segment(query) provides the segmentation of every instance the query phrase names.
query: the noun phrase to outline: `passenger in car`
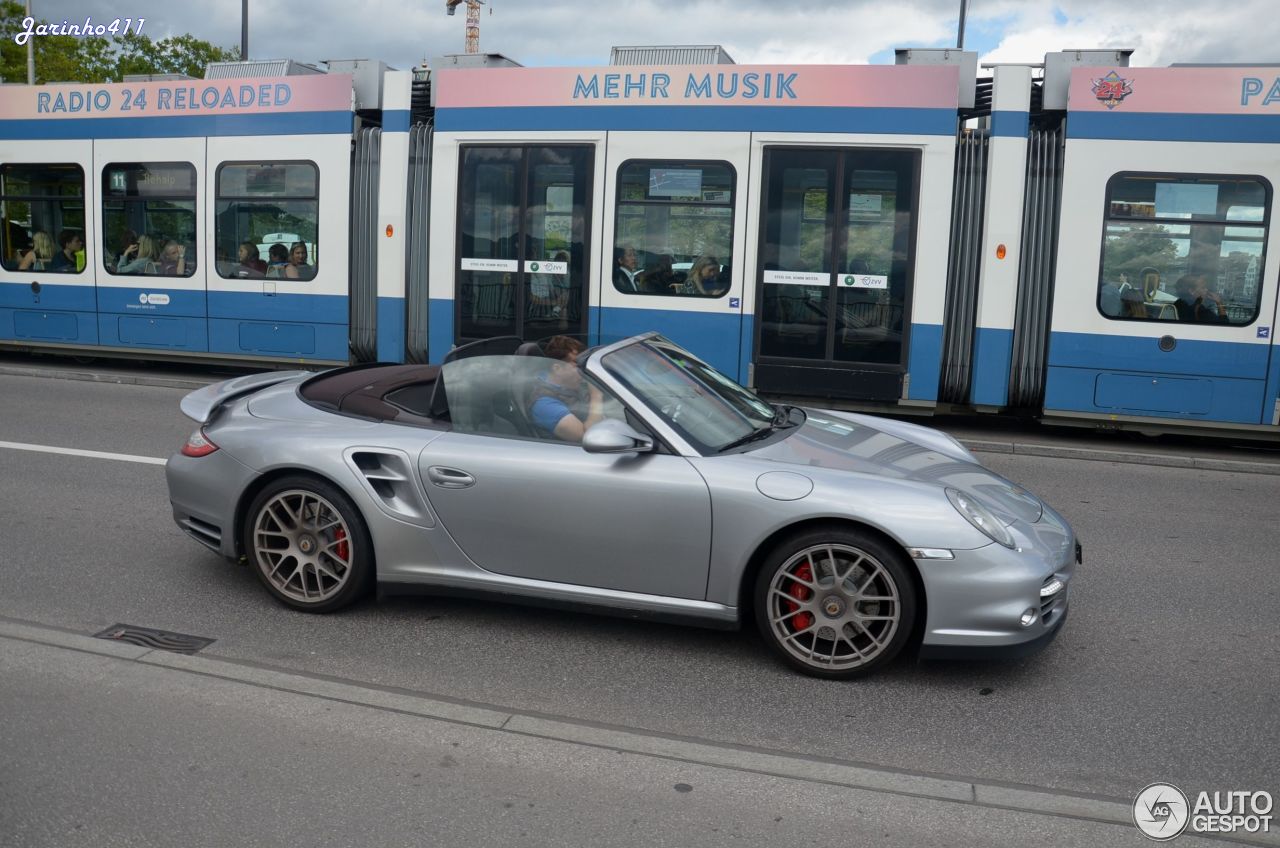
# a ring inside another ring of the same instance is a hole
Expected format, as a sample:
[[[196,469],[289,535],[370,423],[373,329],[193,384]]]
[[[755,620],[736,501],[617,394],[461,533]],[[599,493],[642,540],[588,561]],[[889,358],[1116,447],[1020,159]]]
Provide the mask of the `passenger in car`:
[[[555,336],[548,341],[544,350],[545,355],[553,360],[548,370],[537,376],[528,415],[538,431],[547,433],[567,442],[581,442],[584,434],[589,428],[603,419],[603,393],[593,385],[587,383],[589,399],[588,412],[584,420],[573,412],[571,406],[578,398],[580,389],[584,381],[582,373],[576,363],[576,358],[585,348],[581,342],[567,336]]]

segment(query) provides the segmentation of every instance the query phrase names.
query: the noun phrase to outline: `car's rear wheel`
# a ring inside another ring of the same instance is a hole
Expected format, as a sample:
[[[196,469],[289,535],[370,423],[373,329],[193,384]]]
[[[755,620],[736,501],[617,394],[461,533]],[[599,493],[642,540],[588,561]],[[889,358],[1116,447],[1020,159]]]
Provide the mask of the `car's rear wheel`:
[[[330,612],[352,603],[367,587],[373,572],[372,546],[368,530],[356,507],[342,491],[319,479],[293,475],[271,482],[255,497],[248,510],[244,528],[243,548],[256,574],[273,596],[291,607],[312,612]]]
[[[856,529],[831,527],[797,534],[779,545],[769,554],[756,579],[754,602],[757,624],[766,641],[791,666],[809,675],[837,679],[864,676],[892,661],[911,637],[917,606],[915,586],[902,553],[878,537]]]

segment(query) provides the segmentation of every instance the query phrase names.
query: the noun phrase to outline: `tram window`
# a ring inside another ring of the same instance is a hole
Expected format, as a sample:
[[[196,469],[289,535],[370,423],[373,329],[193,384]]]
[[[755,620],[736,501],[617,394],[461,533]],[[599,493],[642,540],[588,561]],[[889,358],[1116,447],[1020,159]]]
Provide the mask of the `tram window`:
[[[314,278],[318,267],[318,169],[312,162],[258,162],[254,163],[225,163],[218,168],[215,231],[215,266],[220,276],[227,279],[260,278],[307,280]]]
[[[1271,186],[1260,177],[1124,173],[1112,177],[1108,184],[1097,308],[1102,315],[1113,320],[1172,321],[1243,326],[1257,319],[1260,306]]]
[[[37,271],[51,273],[80,273],[86,266],[84,192],[84,170],[77,164],[0,164],[0,262],[7,271]]]
[[[733,258],[733,231],[735,172],[729,163],[635,160],[624,163],[619,170],[615,222],[613,280],[615,288],[627,294],[688,297],[721,297],[729,291]]]
[[[148,275],[174,277],[192,276],[195,272],[197,260],[196,239],[196,171],[192,164],[183,162],[149,163],[110,163],[104,167],[102,175],[103,253],[105,266],[112,275]]]

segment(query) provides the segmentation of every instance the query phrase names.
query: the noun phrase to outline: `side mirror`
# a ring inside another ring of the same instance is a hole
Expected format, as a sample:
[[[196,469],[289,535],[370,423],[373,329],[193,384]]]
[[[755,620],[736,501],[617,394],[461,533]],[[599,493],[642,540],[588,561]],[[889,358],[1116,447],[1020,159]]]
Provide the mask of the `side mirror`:
[[[624,421],[613,419],[607,419],[599,422],[585,432],[582,442],[583,449],[589,453],[603,454],[618,453],[638,453],[651,452],[655,446],[652,439],[642,435]]]

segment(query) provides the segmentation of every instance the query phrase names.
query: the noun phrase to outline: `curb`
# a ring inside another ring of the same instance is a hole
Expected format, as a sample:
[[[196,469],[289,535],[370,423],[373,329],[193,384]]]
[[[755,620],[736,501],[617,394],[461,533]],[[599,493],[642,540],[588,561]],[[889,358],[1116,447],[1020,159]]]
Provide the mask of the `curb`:
[[[79,371],[51,368],[39,368],[12,366],[0,366],[0,375],[105,383],[188,389],[192,390],[202,388],[217,380],[202,380],[186,378],[164,377],[128,374],[101,373],[89,371]]]
[[[1280,475],[1280,463],[1157,454],[1089,448],[1048,445],[1036,443],[1002,442],[961,439],[962,444],[972,451],[978,452],[1075,459],[1130,464],[1257,474]]]
[[[568,718],[517,712],[498,706],[446,699],[424,693],[364,685],[358,682],[288,671],[229,659],[168,653],[100,639],[52,627],[0,618],[0,640],[15,640],[166,669],[174,673],[196,674],[248,685],[506,733],[764,775],[978,807],[1074,819],[1132,828],[1132,803],[1124,799],[1060,791],[1042,787],[975,780],[795,754],[592,723]],[[1232,835],[1228,841],[1280,847],[1280,834]]]

